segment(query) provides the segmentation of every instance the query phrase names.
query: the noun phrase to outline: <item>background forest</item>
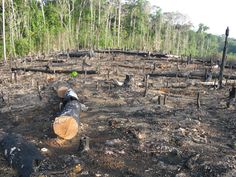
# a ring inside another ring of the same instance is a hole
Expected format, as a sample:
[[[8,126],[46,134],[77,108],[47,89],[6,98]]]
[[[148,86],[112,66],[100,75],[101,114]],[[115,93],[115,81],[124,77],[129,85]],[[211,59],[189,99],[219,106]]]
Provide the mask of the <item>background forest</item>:
[[[141,50],[156,51],[163,53],[168,53],[187,56],[191,54],[193,57],[216,58],[221,58],[224,41],[224,36],[218,36],[207,33],[208,28],[207,25],[199,24],[198,29],[193,31],[193,25],[185,15],[177,12],[173,12],[163,13],[160,7],[153,6],[146,0],[127,0],[125,1],[117,0],[38,0],[5,0],[6,47],[7,51],[7,56],[22,56],[37,53],[48,53],[54,51],[65,51],[68,49],[88,49],[111,48],[117,48]],[[233,59],[236,53],[236,39],[229,38],[228,57]],[[0,51],[0,57],[3,58],[3,41],[1,34]],[[0,33],[3,34],[3,29],[1,26]],[[1,16],[3,9],[1,5]],[[1,17],[1,25],[3,21]]]

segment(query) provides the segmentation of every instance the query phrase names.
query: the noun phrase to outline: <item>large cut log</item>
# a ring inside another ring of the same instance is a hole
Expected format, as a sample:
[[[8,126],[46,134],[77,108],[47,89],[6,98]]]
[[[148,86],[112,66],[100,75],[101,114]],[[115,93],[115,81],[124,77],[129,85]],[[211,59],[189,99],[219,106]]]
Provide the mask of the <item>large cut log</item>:
[[[21,71],[30,72],[28,71],[35,72],[41,72],[45,73],[54,74],[56,73],[61,74],[63,73],[68,74],[75,71],[79,74],[96,74],[98,73],[94,70],[79,70],[75,69],[67,70],[56,70],[46,69],[30,68],[11,68],[11,71]]]
[[[62,97],[63,93],[65,93],[63,97],[64,98],[61,112],[59,114],[55,119],[53,126],[54,133],[59,136],[59,137],[67,140],[71,139],[77,135],[79,128],[80,115],[81,105],[79,101],[78,102],[78,97],[76,93],[71,89],[66,90],[66,87],[62,88],[59,88],[57,92],[59,97]]]
[[[134,55],[145,57],[149,57],[148,56],[152,57],[156,57],[161,58],[161,57],[165,58],[169,57],[166,54],[154,53],[139,51],[131,51],[115,50],[97,50],[94,52],[99,53],[108,53],[119,54]]]
[[[26,140],[21,136],[17,134],[7,134],[3,133],[6,134],[0,138],[1,148],[5,157],[9,164],[11,166],[17,170],[18,176],[23,177],[30,177],[31,175],[34,171],[34,167],[38,166],[41,160],[42,162],[43,158],[43,157],[38,149],[31,143]]]
[[[92,51],[78,51],[76,52],[72,52],[60,54],[60,56],[64,56],[75,57],[83,57],[87,56],[90,57],[94,57],[95,55],[96,54]]]
[[[186,73],[180,72],[158,72],[160,73],[155,72],[157,73],[153,73],[147,74],[151,77],[178,77],[182,78],[197,79],[205,79],[205,73],[203,72],[184,72]],[[236,76],[230,75],[224,75],[224,78],[234,80],[236,80]],[[218,78],[218,74],[216,73],[212,73],[212,79]]]

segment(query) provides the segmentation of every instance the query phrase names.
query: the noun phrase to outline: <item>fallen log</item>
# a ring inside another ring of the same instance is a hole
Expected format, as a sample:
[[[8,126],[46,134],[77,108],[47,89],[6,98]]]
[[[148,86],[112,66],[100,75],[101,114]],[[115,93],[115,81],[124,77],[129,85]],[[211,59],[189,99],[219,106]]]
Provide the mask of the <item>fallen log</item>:
[[[31,58],[25,58],[27,59],[23,60],[24,63],[24,61],[31,62],[44,62],[59,63],[63,63],[67,61],[60,59],[52,59],[54,60],[46,59],[35,59],[35,60]]]
[[[78,51],[76,52],[63,53],[59,55],[61,56],[65,56],[74,57],[86,57],[84,56],[90,57],[94,57],[95,55],[96,54],[92,51]]]
[[[130,65],[118,64],[114,64],[111,66],[116,66],[121,67],[135,69],[144,69],[142,68],[146,69],[150,69],[151,71],[152,67],[144,66],[143,67],[141,66]]]
[[[98,73],[94,70],[78,70],[76,69],[72,70],[74,69],[68,70],[55,70],[49,69],[45,68],[47,69],[30,68],[11,68],[11,71],[21,71],[30,72],[28,71],[35,72],[40,72],[52,74],[58,73],[59,74],[65,73],[63,74],[68,74],[75,71],[76,72],[79,74],[96,74]]]
[[[149,57],[147,56],[154,57],[163,58],[167,58],[169,57],[165,54],[155,53],[146,52],[138,51],[131,51],[115,50],[97,50],[94,52],[99,53],[108,53],[119,54],[134,55],[145,57]]]
[[[207,66],[212,66],[213,62],[212,60],[197,59],[193,60],[194,63],[198,62],[199,63],[203,63]],[[236,65],[233,61],[230,61],[226,62],[226,63],[224,67],[230,69],[236,69]],[[219,64],[220,63],[216,61],[215,64],[216,62],[218,66]]]
[[[66,87],[62,87],[64,88],[59,88],[57,91],[59,97],[64,97],[62,98],[64,99],[63,102],[62,109],[59,114],[55,119],[53,125],[53,129],[55,134],[59,136],[59,137],[67,140],[71,139],[77,135],[79,128],[80,114],[81,106],[76,93],[71,89],[66,90]],[[64,96],[62,96],[63,94],[64,93],[65,93]]]
[[[9,164],[11,166],[17,170],[18,176],[23,177],[30,177],[31,175],[34,171],[34,167],[38,167],[41,160],[42,162],[43,158],[43,157],[37,148],[31,143],[26,140],[21,136],[17,134],[8,134],[4,133],[4,134],[0,139],[2,140],[0,141],[1,149],[5,157]]]
[[[147,74],[151,77],[178,77],[182,78],[197,79],[205,79],[205,73],[203,72],[184,72],[186,73],[180,72],[161,72],[159,73],[153,73]],[[224,75],[224,77],[225,79],[236,80],[236,76],[230,75]],[[218,73],[212,73],[212,79],[218,78]]]

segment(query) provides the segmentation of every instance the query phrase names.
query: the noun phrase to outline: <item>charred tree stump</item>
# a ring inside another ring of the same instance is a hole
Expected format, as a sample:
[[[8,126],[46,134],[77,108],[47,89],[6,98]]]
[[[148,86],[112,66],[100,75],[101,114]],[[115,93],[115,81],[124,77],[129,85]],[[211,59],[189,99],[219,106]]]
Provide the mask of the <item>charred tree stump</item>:
[[[201,108],[200,97],[200,92],[198,92],[197,95],[197,108],[200,109]]]
[[[229,91],[229,95],[227,104],[227,108],[229,108],[231,104],[235,101],[236,97],[236,90],[235,86],[232,86],[231,90]]]
[[[145,78],[145,86],[144,95],[143,95],[145,98],[148,90],[148,83],[149,75],[146,75]]]
[[[123,84],[123,87],[129,88],[132,87],[133,83],[133,75],[126,75],[126,77]]]
[[[66,90],[65,86],[64,88],[59,88],[57,92],[59,93],[58,95],[59,97],[65,92],[63,99],[63,102],[62,109],[59,114],[55,119],[53,126],[54,133],[59,136],[59,137],[67,140],[71,139],[77,135],[79,128],[80,114],[81,106],[76,93],[71,89]]]
[[[88,151],[90,149],[89,144],[89,137],[82,137],[80,140],[78,151],[81,152]]]
[[[227,52],[228,39],[229,33],[229,28],[227,27],[225,34],[225,42],[223,52],[222,60],[220,69],[219,78],[219,88],[222,88],[222,84],[224,71],[225,63]]]
[[[152,73],[154,73],[156,69],[156,63],[154,63],[153,66]]]
[[[236,98],[236,89],[233,85],[231,91],[230,89],[229,97],[230,99],[235,98]]]
[[[187,65],[191,63],[192,57],[191,53],[188,58],[187,56]]]
[[[111,78],[110,77],[110,69],[108,69],[107,72],[107,79]]]
[[[167,97],[167,95],[164,95],[164,98],[163,105],[166,105]]]
[[[37,90],[40,101],[42,101],[41,89],[38,81],[37,82]]]
[[[34,167],[40,166],[39,165],[39,164],[43,159],[43,157],[37,148],[31,143],[26,140],[21,136],[16,134],[7,134],[3,133],[5,134],[0,138],[0,145],[4,155],[10,166],[12,166],[17,172],[19,177],[30,177],[31,175],[34,171]]]
[[[158,105],[161,105],[161,96],[159,94],[158,99]]]
[[[5,102],[4,95],[3,91],[1,91],[0,99],[3,100],[0,102],[4,103]]]
[[[206,68],[205,73],[205,82],[211,81],[212,79],[212,71],[210,69],[209,72]]]
[[[11,78],[11,82],[14,83],[14,82],[17,83],[17,74],[15,70],[14,72],[12,72]]]

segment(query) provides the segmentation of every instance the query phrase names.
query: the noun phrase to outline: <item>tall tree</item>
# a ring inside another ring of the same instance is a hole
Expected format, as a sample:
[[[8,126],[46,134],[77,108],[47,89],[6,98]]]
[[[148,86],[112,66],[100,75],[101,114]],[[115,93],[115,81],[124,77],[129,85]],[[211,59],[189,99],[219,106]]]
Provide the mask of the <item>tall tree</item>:
[[[7,61],[6,52],[6,42],[5,27],[5,0],[2,0],[2,21],[3,35],[3,47],[4,59],[4,63],[8,62]]]

